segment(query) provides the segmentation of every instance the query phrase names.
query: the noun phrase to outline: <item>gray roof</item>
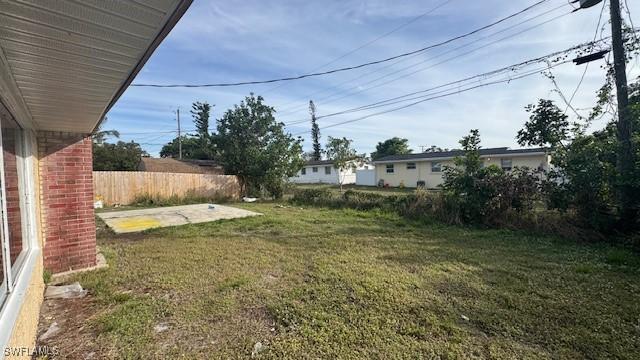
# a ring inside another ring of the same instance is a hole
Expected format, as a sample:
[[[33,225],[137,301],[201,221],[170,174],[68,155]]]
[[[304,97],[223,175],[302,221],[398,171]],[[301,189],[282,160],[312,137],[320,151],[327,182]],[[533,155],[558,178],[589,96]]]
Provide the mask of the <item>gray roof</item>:
[[[449,151],[436,152],[424,153],[420,153],[401,155],[391,155],[375,160],[374,163],[381,162],[411,160],[420,160],[444,158],[452,158],[458,156],[462,156],[465,152],[462,150],[453,150]],[[540,153],[545,152],[545,148],[515,149],[510,149],[506,147],[502,147],[498,148],[492,148],[480,149],[479,152],[481,156],[497,155],[512,155],[517,154]]]
[[[329,165],[333,165],[333,160],[310,160],[305,162],[305,166],[310,166]]]

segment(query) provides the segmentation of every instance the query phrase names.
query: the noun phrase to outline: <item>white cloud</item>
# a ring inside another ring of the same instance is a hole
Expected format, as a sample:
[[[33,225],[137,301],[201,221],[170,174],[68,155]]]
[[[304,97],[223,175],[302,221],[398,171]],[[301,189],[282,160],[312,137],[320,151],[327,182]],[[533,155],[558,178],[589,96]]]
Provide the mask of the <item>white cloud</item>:
[[[265,79],[307,72],[399,26],[443,1],[354,0],[340,1],[265,0],[234,1],[219,2],[196,1],[139,75],[137,82],[178,83],[220,82]],[[566,48],[593,38],[600,11],[599,7],[578,11],[522,34],[465,54],[470,50],[571,10],[570,6],[476,43],[472,41],[558,6],[563,2],[550,1],[526,14],[474,36],[399,62],[394,65],[384,64],[353,71],[287,83],[229,88],[171,89],[130,88],[109,115],[110,125],[122,131],[143,128],[151,132],[173,126],[172,110],[179,106],[183,109],[185,122],[189,123],[188,110],[192,101],[203,100],[215,104],[214,115],[219,115],[252,91],[263,96],[279,110],[279,119],[285,122],[308,118],[307,103],[312,96],[321,114],[335,112],[445,83]],[[458,95],[421,104],[414,107],[323,131],[323,136],[350,136],[361,151],[372,151],[377,142],[393,136],[407,137],[416,149],[421,145],[457,146],[457,140],[473,128],[481,129],[484,146],[515,146],[514,135],[528,117],[523,107],[543,97],[560,101],[550,81],[541,75],[508,83],[482,88]],[[480,27],[532,4],[532,0],[474,2],[453,0],[437,11],[331,65],[338,67],[379,59],[426,46]],[[593,105],[595,92],[604,79],[598,63],[592,63],[574,101],[577,108]],[[571,95],[585,68],[567,64],[553,70],[563,93]],[[363,116],[366,112],[320,120],[322,125]],[[375,88],[369,88],[420,69],[424,70]],[[307,125],[290,127],[292,132],[304,131]],[[472,45],[456,51],[450,49],[468,43]],[[161,142],[172,138],[168,135],[155,140]],[[437,65],[432,65],[451,57],[450,61]],[[387,75],[378,81],[370,80]],[[639,74],[637,67],[631,74]]]

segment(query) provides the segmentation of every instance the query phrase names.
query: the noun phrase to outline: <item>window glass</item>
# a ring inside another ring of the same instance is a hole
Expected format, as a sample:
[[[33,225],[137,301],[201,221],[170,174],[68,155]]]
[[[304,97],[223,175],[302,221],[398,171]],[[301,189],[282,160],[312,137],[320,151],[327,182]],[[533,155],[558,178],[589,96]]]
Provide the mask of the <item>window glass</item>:
[[[392,164],[387,164],[386,167],[386,173],[394,173],[394,165]]]
[[[318,167],[313,167],[312,169],[313,173],[317,173],[318,171]]]
[[[331,173],[331,166],[325,166],[325,173],[326,175],[330,175]]]
[[[306,168],[302,168],[301,173],[302,175],[306,175]]]
[[[512,159],[501,159],[501,166],[503,170],[508,171],[512,170]]]
[[[22,152],[20,151],[22,144],[21,139],[22,131],[17,124],[11,118],[1,118],[2,146],[2,151],[4,166],[4,177],[5,199],[7,227],[5,233],[8,237],[9,249],[11,265],[15,265],[16,260],[24,248],[23,243],[23,230],[21,212],[21,199],[24,193],[22,170]]]
[[[412,163],[407,163],[407,169],[410,170],[416,169],[416,163],[410,162]]]
[[[432,162],[431,165],[431,171],[434,172],[441,172],[442,170],[442,164],[439,162]]]

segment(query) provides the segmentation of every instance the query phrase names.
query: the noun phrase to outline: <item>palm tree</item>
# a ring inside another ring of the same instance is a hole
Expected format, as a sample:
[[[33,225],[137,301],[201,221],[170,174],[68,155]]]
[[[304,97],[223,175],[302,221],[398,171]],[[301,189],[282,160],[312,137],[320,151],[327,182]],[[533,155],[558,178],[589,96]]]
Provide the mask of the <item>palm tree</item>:
[[[119,131],[115,130],[102,130],[102,128],[107,121],[108,120],[105,116],[105,118],[96,129],[92,135],[92,139],[94,143],[98,145],[102,145],[108,137],[115,137],[119,139],[120,135]]]

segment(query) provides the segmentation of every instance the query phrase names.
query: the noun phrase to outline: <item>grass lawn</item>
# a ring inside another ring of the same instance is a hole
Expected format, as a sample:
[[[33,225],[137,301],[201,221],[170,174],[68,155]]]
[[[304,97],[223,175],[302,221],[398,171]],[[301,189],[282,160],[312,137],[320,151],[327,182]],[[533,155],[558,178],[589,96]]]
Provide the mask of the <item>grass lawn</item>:
[[[249,358],[257,341],[265,346],[256,358],[280,359],[285,358],[489,358],[510,359],[533,358],[638,358],[640,354],[640,262],[638,256],[625,249],[602,245],[587,245],[502,231],[472,229],[409,221],[387,213],[288,207],[280,207],[275,204],[244,204],[239,206],[265,214],[259,217],[154,230],[142,234],[117,236],[99,231],[99,243],[111,267],[76,277],[93,295],[65,315],[74,314],[79,324],[54,341],[62,353],[73,351],[78,357],[92,351],[99,357],[124,358]]]

